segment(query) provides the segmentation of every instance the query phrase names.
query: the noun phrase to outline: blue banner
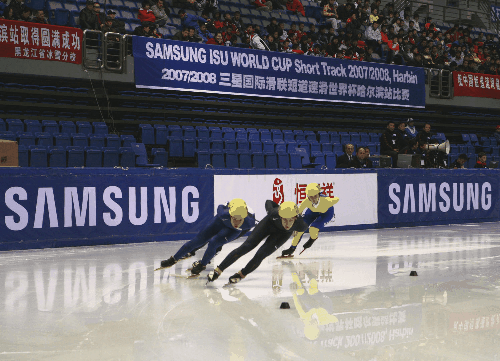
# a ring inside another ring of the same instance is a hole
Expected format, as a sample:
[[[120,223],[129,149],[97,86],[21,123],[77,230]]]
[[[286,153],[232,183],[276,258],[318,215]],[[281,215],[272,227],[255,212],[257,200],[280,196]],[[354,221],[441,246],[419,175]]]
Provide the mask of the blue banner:
[[[497,19],[500,19],[500,6],[491,5],[491,12],[492,14],[491,18],[492,22],[497,22]]]
[[[391,170],[378,172],[378,220],[380,227],[395,224],[399,226],[411,225],[437,224],[488,221],[497,221],[499,216],[499,189],[498,172],[491,170],[428,170],[407,169],[400,171]]]
[[[163,89],[212,93],[338,102],[387,105],[407,107],[425,107],[425,77],[423,68],[391,65],[356,61],[236,48],[150,38],[135,36],[133,40],[133,49],[135,69],[135,80],[137,88]]]
[[[86,169],[39,169],[20,168],[16,169],[4,169],[0,174],[0,231],[2,235],[0,242],[0,249],[32,248],[120,243],[174,239],[186,239],[195,234],[209,220],[213,217],[213,175],[209,172],[200,173],[199,169],[178,171],[173,170],[111,169],[90,170]]]

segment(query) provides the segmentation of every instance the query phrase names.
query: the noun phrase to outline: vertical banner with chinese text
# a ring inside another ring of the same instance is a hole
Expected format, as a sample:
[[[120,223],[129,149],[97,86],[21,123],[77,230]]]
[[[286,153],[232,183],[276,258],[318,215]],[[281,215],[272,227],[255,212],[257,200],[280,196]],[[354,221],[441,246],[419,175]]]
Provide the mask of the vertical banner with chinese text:
[[[82,48],[81,48],[83,33],[81,29],[75,28],[8,20],[0,19],[0,57],[4,57],[30,59],[56,61],[78,64],[82,63]]]
[[[455,71],[453,72],[454,86],[454,96],[460,96],[479,97],[500,99],[500,76],[484,74],[459,72]]]

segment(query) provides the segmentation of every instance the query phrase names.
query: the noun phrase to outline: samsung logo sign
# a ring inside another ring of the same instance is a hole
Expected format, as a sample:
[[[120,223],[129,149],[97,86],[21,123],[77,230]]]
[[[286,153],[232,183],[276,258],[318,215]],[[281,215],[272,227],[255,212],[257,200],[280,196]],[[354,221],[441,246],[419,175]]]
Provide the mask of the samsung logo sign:
[[[482,210],[486,211],[490,209],[492,205],[492,185],[488,182],[462,183],[453,183],[443,182],[441,183],[424,183],[414,184],[410,183],[401,185],[397,183],[391,183],[388,188],[388,195],[391,201],[388,206],[390,214],[394,215],[410,213],[426,213],[438,211],[444,213],[448,212],[452,210],[458,212],[476,210]]]
[[[28,227],[35,229],[46,228],[96,226],[100,223],[110,227],[114,227],[127,223],[136,226],[144,225],[147,221],[152,219],[154,223],[174,223],[180,221],[176,216],[176,210],[180,205],[183,222],[194,223],[199,218],[199,190],[194,186],[187,185],[181,189],[174,187],[128,187],[123,189],[117,186],[109,186],[103,189],[102,193],[97,191],[96,187],[71,187],[55,188],[49,187],[37,189],[37,194],[29,194],[27,190],[22,187],[10,187],[5,192],[5,205],[8,210],[4,219],[4,223],[7,229],[14,231],[20,231]],[[28,201],[36,197],[36,202],[33,208]]]

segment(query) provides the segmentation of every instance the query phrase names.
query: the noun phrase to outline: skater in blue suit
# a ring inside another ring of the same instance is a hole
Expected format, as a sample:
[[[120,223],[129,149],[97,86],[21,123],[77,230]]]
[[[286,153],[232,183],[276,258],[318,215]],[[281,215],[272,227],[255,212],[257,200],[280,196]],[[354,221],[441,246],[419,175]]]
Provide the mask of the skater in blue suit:
[[[196,275],[202,272],[210,262],[217,252],[223,245],[232,241],[242,236],[255,226],[255,214],[249,210],[244,200],[237,198],[224,205],[219,205],[217,209],[217,214],[204,229],[203,229],[191,240],[186,243],[178,250],[176,254],[168,259],[161,262],[161,268],[167,268],[172,266],[187,255],[202,247],[208,243],[208,246],[201,261],[194,262],[191,271],[191,275]]]

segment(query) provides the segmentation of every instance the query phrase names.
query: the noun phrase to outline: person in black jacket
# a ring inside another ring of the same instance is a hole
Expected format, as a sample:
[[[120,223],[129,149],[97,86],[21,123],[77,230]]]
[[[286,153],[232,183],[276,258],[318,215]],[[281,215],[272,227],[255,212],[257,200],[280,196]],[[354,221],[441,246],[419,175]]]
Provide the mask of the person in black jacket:
[[[469,159],[466,154],[460,154],[457,159],[452,163],[451,164],[449,168],[452,169],[463,169],[465,168],[465,164],[468,160]]]
[[[100,30],[96,13],[94,11],[94,2],[91,0],[87,0],[86,5],[86,6],[80,13],[79,18],[80,26],[82,30]]]
[[[477,161],[474,167],[475,168],[488,168],[487,163],[486,164],[487,157],[485,152],[479,152],[478,155]]]
[[[387,125],[386,131],[381,135],[380,139],[381,151],[381,155],[389,155],[392,159],[392,167],[397,169],[398,154],[399,150],[398,145],[398,136],[395,130],[395,124],[393,121],[389,121]]]
[[[337,158],[337,168],[350,168],[354,166],[353,163],[355,157],[354,152],[354,145],[352,144],[346,144],[345,147],[345,153]]]
[[[353,165],[354,168],[373,168],[373,165],[371,160],[367,158],[367,154],[364,147],[358,147],[356,154],[356,157],[354,158]]]
[[[419,145],[426,144],[434,144],[437,142],[433,140],[432,139],[431,126],[430,124],[426,123],[423,128],[423,130],[418,133],[416,137],[417,142],[418,140]]]
[[[253,250],[263,240],[267,237],[264,243],[244,268],[229,278],[229,283],[236,283],[258,268],[262,261],[283,245],[290,237],[294,231],[301,232],[305,232],[308,228],[307,224],[299,213],[297,205],[293,202],[287,201],[278,206],[274,201],[267,200],[265,205],[267,214],[254,229],[252,233],[243,244],[231,252],[221,263],[215,270],[208,275],[208,281],[215,281],[219,277],[221,273],[235,262],[241,257]]]

